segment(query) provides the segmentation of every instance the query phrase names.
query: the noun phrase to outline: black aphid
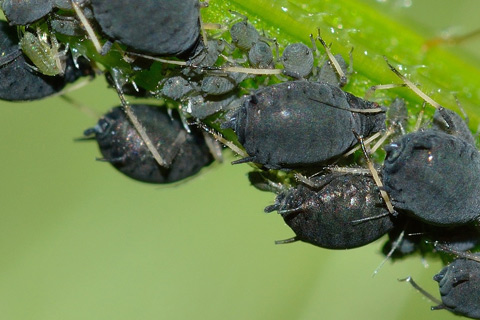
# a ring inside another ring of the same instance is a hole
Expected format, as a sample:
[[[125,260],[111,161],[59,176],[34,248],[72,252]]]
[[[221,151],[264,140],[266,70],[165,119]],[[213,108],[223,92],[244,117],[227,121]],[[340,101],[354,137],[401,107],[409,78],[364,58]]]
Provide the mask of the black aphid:
[[[412,286],[437,305],[431,308],[433,310],[447,310],[453,313],[475,319],[480,319],[480,253],[474,253],[476,254],[459,252],[449,247],[443,246],[435,243],[435,247],[440,250],[455,254],[459,257],[445,267],[437,274],[433,278],[438,284],[441,297],[441,301],[430,294],[420,286],[410,277],[400,280],[410,282]]]
[[[415,132],[403,136],[400,140],[385,147],[387,154],[382,173],[385,189],[391,197],[395,208],[406,212],[430,224],[441,226],[454,226],[477,223],[480,215],[480,186],[478,182],[480,178],[480,154],[472,142],[474,140],[469,131],[463,127],[461,119],[451,111],[445,110],[443,118],[447,121],[450,134],[440,131],[441,127],[438,123],[434,125],[434,129]]]
[[[435,275],[433,279],[438,282],[442,303],[438,306],[432,308],[434,309],[445,309],[457,314],[480,320],[480,262],[463,258],[458,258],[442,269],[439,273]],[[480,259],[480,254],[475,254],[476,257]]]
[[[232,25],[230,29],[230,34],[232,39],[232,43],[241,50],[246,51],[250,50],[255,43],[259,40],[260,36],[259,32],[255,28],[255,27],[248,22],[246,17],[244,17],[243,20]],[[235,14],[239,15],[238,13]]]
[[[306,167],[323,163],[341,155],[358,142],[353,132],[363,136],[368,136],[385,128],[385,114],[376,103],[367,101],[342,91],[339,87],[325,83],[301,81],[293,81],[273,85],[259,89],[246,98],[242,106],[231,116],[229,121],[223,124],[223,128],[232,128],[236,133],[239,141],[250,156],[234,163],[251,162],[263,164],[267,169],[277,169]],[[377,109],[377,112],[367,113],[361,113],[366,109]]]
[[[101,118],[96,126],[85,131],[86,136],[94,135],[98,143],[104,159],[109,162],[120,171],[131,178],[145,182],[158,183],[168,183],[177,181],[193,175],[205,166],[212,162],[213,158],[205,142],[203,134],[195,128],[190,128],[191,134],[185,130],[177,113],[170,116],[165,108],[148,105],[131,105],[132,110],[142,125],[155,147],[168,165],[163,168],[158,164],[133,126],[127,118],[121,107],[117,107]]]
[[[329,173],[311,180],[319,187],[308,186],[301,184],[294,188],[286,190],[278,195],[274,205],[265,208],[266,213],[277,210],[295,233],[295,237],[285,242],[300,240],[320,247],[334,249],[343,249],[359,247],[370,243],[392,230],[394,226],[393,221],[384,204],[377,186],[372,178],[368,176],[352,174]],[[354,222],[362,218],[366,221]]]
[[[284,68],[283,72],[287,75],[298,79],[305,78],[312,72],[314,64],[314,58],[312,50],[303,43],[294,43],[287,46],[283,52],[280,62],[283,64]]]
[[[199,4],[198,0],[184,0],[180,1],[160,0],[139,1],[131,0],[117,0],[113,1],[97,0],[90,0],[94,16],[104,33],[110,38],[128,46],[133,50],[155,55],[168,56],[177,56],[188,55],[196,48],[200,41]]]

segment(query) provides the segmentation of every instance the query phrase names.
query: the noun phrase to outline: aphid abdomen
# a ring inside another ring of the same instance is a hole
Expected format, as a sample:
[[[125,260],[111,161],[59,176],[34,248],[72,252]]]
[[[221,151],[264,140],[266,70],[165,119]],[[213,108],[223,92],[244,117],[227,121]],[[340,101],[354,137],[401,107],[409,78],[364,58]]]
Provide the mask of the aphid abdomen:
[[[345,175],[331,174],[333,179],[324,186],[317,190],[307,186],[301,185],[294,189],[288,190],[277,198],[281,203],[279,209],[285,221],[296,234],[296,239],[318,246],[331,249],[343,249],[359,247],[372,242],[393,229],[394,225],[391,217],[383,204],[380,193],[373,180],[366,176],[349,174]],[[358,222],[354,221],[374,217],[379,217],[368,221]],[[282,210],[294,210],[294,212],[283,213]]]
[[[194,174],[213,160],[202,133],[195,128],[191,128],[191,134],[186,132],[179,117],[175,114],[172,120],[164,108],[146,105],[131,105],[132,109],[144,128],[155,147],[168,164],[164,167],[159,166],[141,138],[120,107],[115,108],[103,117],[94,128],[85,131],[86,135],[94,134],[104,159],[109,162],[121,172],[134,179],[146,182],[159,183],[166,183],[178,181]]]
[[[254,162],[260,163],[271,169],[305,167],[325,162],[342,154],[358,142],[353,132],[364,133],[363,129],[355,119],[361,117],[349,111],[349,101],[350,95],[346,95],[340,88],[324,83],[301,81],[293,81],[274,85],[258,90],[248,97],[231,121],[223,127],[231,127],[236,131],[239,140],[249,155],[255,158]]]

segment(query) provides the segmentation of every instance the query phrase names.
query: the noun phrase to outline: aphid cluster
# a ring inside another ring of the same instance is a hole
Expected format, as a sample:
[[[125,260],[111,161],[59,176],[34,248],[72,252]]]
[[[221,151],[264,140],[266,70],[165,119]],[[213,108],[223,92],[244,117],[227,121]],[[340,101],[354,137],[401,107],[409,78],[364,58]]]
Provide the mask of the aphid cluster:
[[[65,85],[82,76],[103,72],[118,93],[122,104],[104,115],[96,125],[84,132],[86,138],[96,138],[103,158],[124,174],[136,180],[154,183],[171,183],[190,177],[216,159],[221,160],[218,140],[243,157],[233,164],[250,163],[254,168],[249,177],[254,187],[276,193],[274,204],[266,207],[265,212],[278,212],[296,236],[276,243],[302,241],[327,249],[348,249],[366,245],[387,234],[391,237],[384,250],[393,258],[422,250],[424,241],[441,243],[459,252],[475,249],[479,241],[477,226],[480,214],[480,157],[473,137],[464,121],[454,112],[437,105],[431,126],[406,133],[408,113],[402,99],[394,99],[388,108],[346,92],[341,88],[347,83],[347,64],[341,55],[332,55],[322,38],[310,36],[310,45],[296,43],[283,46],[257,29],[242,15],[232,11],[233,23],[227,28],[217,25],[214,33],[206,33],[200,10],[206,5],[196,0],[180,1],[144,1],[137,11],[131,9],[135,2],[131,0],[113,1],[92,0],[54,1],[22,2],[3,0],[2,8],[10,24],[0,21],[0,100],[33,100],[61,92]],[[469,258],[456,260],[437,275],[444,309],[474,318],[480,318],[479,303],[460,296],[465,292],[478,287],[479,262]],[[58,41],[57,36],[77,45],[86,39],[90,40],[98,54],[107,57],[121,57],[123,69],[106,62],[103,67],[95,64],[86,53]],[[157,104],[130,104],[124,95],[134,95],[159,99]],[[384,164],[372,163],[371,156],[387,140]],[[233,138],[226,140],[211,128],[217,129]],[[326,54],[321,54],[315,44],[319,40]],[[254,85],[248,84],[248,79],[261,77]],[[363,155],[350,156],[358,148],[362,149]],[[459,291],[465,281],[467,288]]]

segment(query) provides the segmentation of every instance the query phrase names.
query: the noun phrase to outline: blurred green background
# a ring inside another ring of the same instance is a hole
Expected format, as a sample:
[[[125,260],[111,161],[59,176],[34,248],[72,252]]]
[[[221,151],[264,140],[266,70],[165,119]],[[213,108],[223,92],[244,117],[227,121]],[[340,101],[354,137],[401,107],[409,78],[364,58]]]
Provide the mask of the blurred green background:
[[[428,260],[430,267],[426,269],[418,256],[394,263],[388,262],[374,279],[371,275],[383,258],[379,253],[384,239],[358,250],[330,251],[304,244],[274,245],[273,240],[292,237],[292,232],[276,214],[263,214],[263,208],[273,202],[274,195],[260,192],[249,186],[246,174],[250,168],[246,165],[230,166],[228,156],[225,164],[211,166],[189,182],[165,187],[139,183],[124,177],[107,164],[94,161],[99,154],[95,143],[72,141],[96,122],[60,98],[56,97],[29,103],[0,103],[1,162],[0,173],[0,319],[123,319],[407,319],[452,319],[453,315],[445,311],[430,312],[431,303],[405,283],[399,283],[396,279],[410,275],[431,292],[438,296],[438,286],[430,279],[442,267],[438,261]],[[408,21],[428,39],[452,28],[460,34],[479,28],[478,17],[480,6],[477,1],[364,1],[396,19]],[[101,78],[68,95],[101,113],[118,104],[118,99]],[[472,59],[478,58],[479,38],[446,49]]]

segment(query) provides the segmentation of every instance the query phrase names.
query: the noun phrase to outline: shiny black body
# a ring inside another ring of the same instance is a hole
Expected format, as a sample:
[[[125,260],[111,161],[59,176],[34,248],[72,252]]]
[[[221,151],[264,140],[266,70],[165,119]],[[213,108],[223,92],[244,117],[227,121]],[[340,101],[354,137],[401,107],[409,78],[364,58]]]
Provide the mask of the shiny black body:
[[[311,180],[319,187],[312,187],[300,184],[295,188],[288,189],[278,195],[274,205],[268,207],[264,210],[268,212],[277,210],[296,234],[295,239],[309,243],[320,247],[332,249],[345,249],[359,247],[370,243],[392,230],[394,226],[394,218],[390,215],[385,207],[378,188],[371,177],[362,175],[331,173]],[[358,220],[375,217],[368,221],[354,222]]]
[[[132,110],[138,119],[160,154],[169,165],[162,167],[158,164],[133,126],[127,118],[121,107],[117,107],[100,119],[96,126],[85,131],[86,136],[94,135],[99,145],[100,150],[105,160],[109,162],[120,171],[131,178],[145,182],[158,183],[165,183],[174,182],[193,175],[205,166],[211,163],[213,159],[205,142],[203,134],[195,128],[191,128],[191,134],[186,132],[176,112],[171,118],[165,108],[148,105],[132,105]]]

